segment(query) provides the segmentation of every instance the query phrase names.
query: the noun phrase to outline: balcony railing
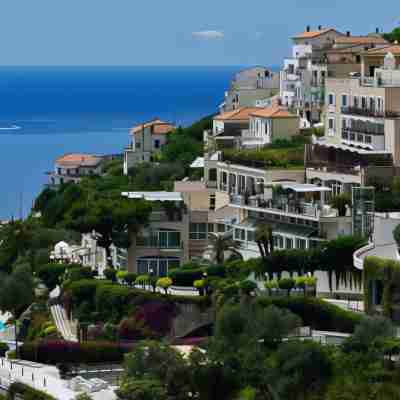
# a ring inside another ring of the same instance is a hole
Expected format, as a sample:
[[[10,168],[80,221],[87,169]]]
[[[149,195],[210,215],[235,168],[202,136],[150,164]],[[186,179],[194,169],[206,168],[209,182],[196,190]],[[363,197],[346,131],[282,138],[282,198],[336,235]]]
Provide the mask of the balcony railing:
[[[345,174],[358,176],[359,174],[360,176],[360,166],[339,164],[331,164],[320,162],[307,162],[306,168],[311,169],[322,172],[333,173]]]
[[[337,211],[328,206],[321,208],[320,203],[308,203],[300,201],[285,203],[281,203],[274,201],[271,199],[265,199],[263,195],[250,196],[250,197],[238,195],[230,195],[230,201],[232,205],[256,208],[273,211],[272,212],[317,218],[321,216],[331,217],[333,216],[337,216]]]
[[[378,111],[365,108],[353,107],[342,107],[341,112],[346,115],[353,115],[378,118],[384,118],[386,114],[382,111]]]
[[[169,243],[163,240],[161,240],[155,237],[138,237],[136,241],[136,245],[139,247],[155,248],[162,249],[171,249],[171,250],[183,248],[183,244],[180,242],[169,242]]]

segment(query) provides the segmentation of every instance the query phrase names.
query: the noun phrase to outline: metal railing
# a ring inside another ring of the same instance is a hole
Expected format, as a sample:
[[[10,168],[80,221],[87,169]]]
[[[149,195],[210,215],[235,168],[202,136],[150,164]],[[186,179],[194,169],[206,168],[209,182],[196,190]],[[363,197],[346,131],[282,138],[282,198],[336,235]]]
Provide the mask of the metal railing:
[[[356,107],[352,107],[348,106],[350,107],[342,107],[341,109],[341,113],[345,115],[354,115],[367,117],[380,118],[399,118],[400,116],[400,112],[387,110],[389,111],[382,111],[372,110],[368,108]]]
[[[346,174],[353,175],[359,175],[360,173],[360,166],[358,165],[331,164],[329,164],[321,162],[307,162],[306,167],[306,169],[312,169],[323,172],[334,173]]]

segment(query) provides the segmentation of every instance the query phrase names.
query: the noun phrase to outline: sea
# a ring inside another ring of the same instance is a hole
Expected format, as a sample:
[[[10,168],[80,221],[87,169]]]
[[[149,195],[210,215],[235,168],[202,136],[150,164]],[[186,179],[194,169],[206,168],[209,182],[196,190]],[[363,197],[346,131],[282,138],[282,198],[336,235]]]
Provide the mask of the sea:
[[[234,74],[241,67],[230,66],[226,67],[0,67],[0,220],[25,217],[29,214],[35,198],[48,180],[47,172],[52,170],[55,158],[69,152],[87,152],[99,154],[120,154],[129,141],[129,129],[136,124],[157,117],[185,126],[203,117],[216,112]]]

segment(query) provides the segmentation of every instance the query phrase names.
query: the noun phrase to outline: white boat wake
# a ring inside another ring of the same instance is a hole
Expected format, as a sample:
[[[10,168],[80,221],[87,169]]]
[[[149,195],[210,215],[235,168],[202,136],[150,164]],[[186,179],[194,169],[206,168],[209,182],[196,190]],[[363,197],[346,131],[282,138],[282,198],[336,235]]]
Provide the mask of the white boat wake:
[[[19,126],[15,125],[10,125],[12,126],[4,127],[0,127],[0,130],[5,131],[10,131],[23,129]]]

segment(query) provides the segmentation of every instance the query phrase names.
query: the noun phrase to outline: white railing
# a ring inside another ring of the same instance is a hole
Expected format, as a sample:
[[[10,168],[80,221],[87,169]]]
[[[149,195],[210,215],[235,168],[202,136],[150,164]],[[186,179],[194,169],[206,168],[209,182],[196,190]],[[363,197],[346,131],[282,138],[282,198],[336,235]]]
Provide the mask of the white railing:
[[[369,243],[369,244],[357,250],[353,255],[353,261],[354,267],[360,270],[363,270],[364,264],[364,260],[362,256],[367,252],[371,250],[375,247],[374,243]]]

